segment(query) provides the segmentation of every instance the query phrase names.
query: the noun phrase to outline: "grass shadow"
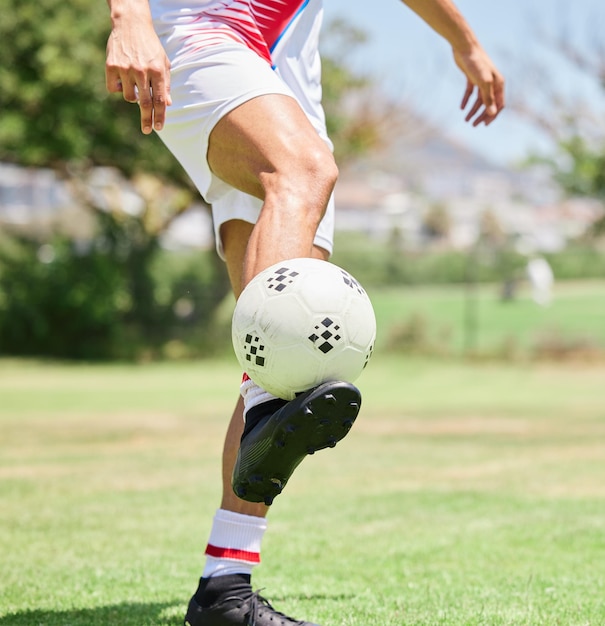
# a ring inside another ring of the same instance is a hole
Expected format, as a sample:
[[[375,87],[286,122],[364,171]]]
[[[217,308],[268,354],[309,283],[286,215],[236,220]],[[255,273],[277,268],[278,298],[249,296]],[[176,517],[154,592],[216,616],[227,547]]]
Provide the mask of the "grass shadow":
[[[115,605],[92,608],[65,610],[32,610],[21,611],[0,617],[0,626],[168,626],[181,626],[184,618],[184,608],[181,601],[158,603],[126,603]]]
[[[182,626],[185,608],[182,601],[157,603],[127,603],[91,608],[64,610],[37,610],[33,609],[21,611],[0,617],[0,626],[177,626]],[[309,595],[288,594],[274,598],[278,604],[289,600],[334,601],[353,600],[354,594],[320,594]]]

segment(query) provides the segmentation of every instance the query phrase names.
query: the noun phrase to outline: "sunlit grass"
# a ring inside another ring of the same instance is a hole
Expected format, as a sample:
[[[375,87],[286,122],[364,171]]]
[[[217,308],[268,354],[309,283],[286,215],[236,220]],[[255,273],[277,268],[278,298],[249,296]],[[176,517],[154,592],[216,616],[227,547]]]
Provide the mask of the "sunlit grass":
[[[463,285],[435,287],[408,287],[370,290],[381,332],[378,339],[378,347],[388,347],[391,330],[415,317],[422,325],[430,340],[455,355],[459,355],[468,347],[478,352],[495,354],[506,348],[526,353],[542,342],[552,340],[563,342],[583,342],[605,349],[605,281],[556,283],[550,307],[539,306],[533,301],[530,288],[523,283],[512,301],[502,301],[499,285],[479,285],[470,290]]]
[[[305,460],[273,508],[255,581],[279,609],[326,626],[479,625],[580,625],[605,623],[605,433],[604,368],[450,363],[378,355],[358,382],[364,393],[363,410],[352,433],[334,449]],[[117,365],[68,365],[0,360],[0,625],[178,625],[200,572],[212,516],[219,502],[220,453],[224,428],[237,393],[239,373],[232,361],[185,364]]]

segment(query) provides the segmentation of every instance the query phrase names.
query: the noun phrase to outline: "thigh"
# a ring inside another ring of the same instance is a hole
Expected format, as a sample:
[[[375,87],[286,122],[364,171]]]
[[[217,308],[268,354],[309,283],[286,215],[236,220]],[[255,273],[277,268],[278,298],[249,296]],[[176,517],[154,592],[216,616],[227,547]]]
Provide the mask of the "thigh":
[[[326,158],[332,159],[330,147],[321,138],[294,97],[281,94],[266,94],[247,101],[225,115],[215,126],[210,136],[208,150],[208,162],[212,173],[234,188],[264,200],[263,176],[283,171],[287,174],[294,174],[306,158],[319,154]]]
[[[190,177],[206,201],[210,203],[233,188],[212,173],[208,163],[208,150],[209,138],[218,122],[235,109],[246,103],[259,97],[280,95],[294,97],[288,86],[276,74],[268,63],[243,44],[235,42],[205,46],[190,52],[186,49],[178,56],[179,47],[177,43],[185,36],[173,34],[172,38],[166,45],[173,61],[171,76],[172,105],[168,107],[165,126],[159,135]]]

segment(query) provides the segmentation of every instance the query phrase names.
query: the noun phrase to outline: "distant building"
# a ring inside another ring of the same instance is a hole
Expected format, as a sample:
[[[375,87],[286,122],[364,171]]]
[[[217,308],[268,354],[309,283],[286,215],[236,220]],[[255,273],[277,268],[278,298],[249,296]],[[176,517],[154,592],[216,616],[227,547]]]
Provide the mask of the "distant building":
[[[364,160],[343,169],[336,190],[336,231],[356,231],[380,240],[387,240],[396,232],[406,247],[420,249],[431,243],[426,228],[426,216],[438,205],[448,212],[447,240],[438,242],[441,248],[466,249],[476,241],[480,232],[481,216],[488,211],[507,237],[525,254],[552,252],[563,249],[568,241],[581,236],[605,210],[597,200],[583,198],[565,199],[543,170],[519,171],[491,165],[482,158],[438,137],[411,145],[399,142],[384,153]],[[76,236],[89,231],[93,224],[92,216],[82,210],[67,184],[50,169],[24,168],[9,164],[0,164],[0,222],[17,227],[47,229],[59,225]],[[113,168],[95,168],[87,182],[87,189],[98,208],[118,204],[125,213],[135,215],[144,209],[144,202],[134,185]],[[206,207],[200,202],[174,220],[162,237],[163,245],[171,249],[187,247],[208,248],[214,245],[212,222]]]
[[[89,237],[94,225],[94,219],[90,212],[82,209],[65,181],[61,180],[52,169],[26,168],[15,165],[0,163],[0,226],[4,224],[20,230],[29,229],[41,235],[57,230],[82,239]],[[98,209],[111,210],[109,196],[113,204],[118,204],[126,214],[137,215],[144,209],[144,202],[131,183],[123,178],[119,171],[113,168],[98,167],[94,169],[87,181],[87,190]],[[170,249],[187,248],[209,248],[215,244],[211,218],[206,207],[200,202],[173,220],[161,238],[163,246]]]

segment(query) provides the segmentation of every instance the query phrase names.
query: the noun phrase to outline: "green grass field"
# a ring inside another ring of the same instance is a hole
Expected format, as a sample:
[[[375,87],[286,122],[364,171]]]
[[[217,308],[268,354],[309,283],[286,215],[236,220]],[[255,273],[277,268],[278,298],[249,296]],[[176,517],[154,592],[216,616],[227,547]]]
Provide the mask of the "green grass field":
[[[363,410],[351,434],[335,448],[306,459],[274,505],[255,582],[280,610],[328,626],[481,625],[605,625],[605,366],[506,365],[397,358],[378,354],[358,382],[364,393]],[[211,520],[219,501],[219,459],[224,427],[235,397],[240,374],[232,362],[125,365],[70,365],[0,360],[0,626],[177,626],[200,573]]]
[[[496,355],[505,351],[520,357],[527,357],[540,345],[547,343],[558,345],[586,345],[605,352],[605,280],[557,282],[550,307],[541,307],[534,303],[528,284],[521,284],[514,301],[501,301],[499,285],[478,285],[469,298],[464,286],[414,287],[377,290],[370,290],[380,328],[384,331],[379,337],[379,346],[388,346],[391,339],[389,330],[406,323],[412,318],[419,320],[425,335],[423,343],[434,344],[451,355],[460,355],[468,345],[478,353]],[[470,310],[475,320],[473,335],[467,331],[467,316]]]

